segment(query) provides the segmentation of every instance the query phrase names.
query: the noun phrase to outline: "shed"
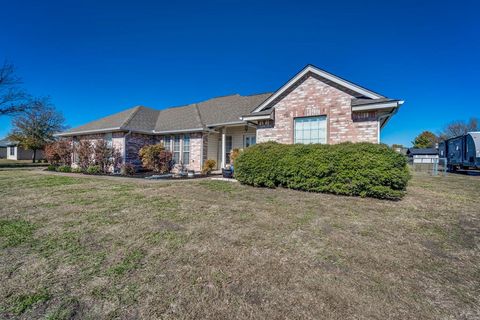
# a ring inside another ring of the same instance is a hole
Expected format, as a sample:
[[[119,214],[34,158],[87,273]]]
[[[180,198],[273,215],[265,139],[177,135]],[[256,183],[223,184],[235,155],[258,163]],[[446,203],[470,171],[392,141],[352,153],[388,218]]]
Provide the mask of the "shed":
[[[438,154],[438,150],[435,148],[409,148],[407,152],[407,156],[411,158],[414,164],[417,163],[424,163],[428,164],[435,163],[437,162],[439,157]]]

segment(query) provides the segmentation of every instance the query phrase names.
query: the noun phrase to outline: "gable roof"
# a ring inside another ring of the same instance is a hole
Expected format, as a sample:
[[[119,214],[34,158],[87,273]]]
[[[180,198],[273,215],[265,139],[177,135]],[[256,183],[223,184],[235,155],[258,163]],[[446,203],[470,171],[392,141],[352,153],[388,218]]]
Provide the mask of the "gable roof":
[[[234,123],[242,123],[239,119],[242,115],[250,113],[259,104],[271,95],[271,93],[243,96],[236,94],[214,98],[198,103],[182,106],[158,110],[142,106],[138,106],[91,122],[86,124],[66,131],[56,136],[69,136],[80,134],[98,133],[116,131],[129,131],[152,134],[175,132],[198,131],[204,130],[209,127]]]
[[[288,81],[273,94],[256,108],[253,112],[258,112],[267,108],[275,102],[282,98],[283,96],[290,88],[295,86],[311,75],[312,75],[331,86],[335,87],[350,94],[351,95],[356,98],[379,99],[385,98],[384,96],[339,77],[317,67],[312,65],[308,65],[304,68],[292,78]]]

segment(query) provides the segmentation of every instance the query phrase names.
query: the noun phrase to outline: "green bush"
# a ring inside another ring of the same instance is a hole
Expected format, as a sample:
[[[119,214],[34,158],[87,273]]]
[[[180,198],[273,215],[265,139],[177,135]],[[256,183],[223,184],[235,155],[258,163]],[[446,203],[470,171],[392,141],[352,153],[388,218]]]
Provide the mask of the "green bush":
[[[100,174],[102,171],[100,166],[98,165],[92,165],[87,167],[86,172],[88,174]]]
[[[410,177],[405,158],[386,145],[366,143],[345,143],[333,145],[304,145],[300,144],[292,145],[286,145],[270,142],[269,143],[259,144],[246,149],[236,160],[235,173],[236,179],[243,183],[256,186],[271,187],[281,186],[299,190],[388,199],[399,199],[404,195],[407,183]]]
[[[66,165],[63,165],[58,167],[57,166],[56,171],[61,172],[70,173],[72,170],[70,166]]]
[[[74,167],[76,168],[72,168],[71,172],[74,173],[83,173],[83,170],[79,167]]]
[[[56,165],[50,164],[49,166],[48,164],[47,170],[50,171],[56,171],[57,167]]]

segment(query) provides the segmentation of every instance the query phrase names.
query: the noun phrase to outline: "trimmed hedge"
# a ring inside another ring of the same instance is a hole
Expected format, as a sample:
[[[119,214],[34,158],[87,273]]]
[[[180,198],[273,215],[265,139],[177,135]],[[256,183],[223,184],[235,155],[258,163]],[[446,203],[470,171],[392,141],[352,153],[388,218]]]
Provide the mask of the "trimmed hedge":
[[[308,145],[297,144],[293,145],[287,145],[269,142],[248,147],[235,161],[235,178],[242,183],[262,187],[271,187],[282,186],[288,188],[307,191],[387,199],[400,199],[404,195],[408,181],[410,177],[405,157],[385,145],[366,143],[346,143],[331,145],[312,144]]]

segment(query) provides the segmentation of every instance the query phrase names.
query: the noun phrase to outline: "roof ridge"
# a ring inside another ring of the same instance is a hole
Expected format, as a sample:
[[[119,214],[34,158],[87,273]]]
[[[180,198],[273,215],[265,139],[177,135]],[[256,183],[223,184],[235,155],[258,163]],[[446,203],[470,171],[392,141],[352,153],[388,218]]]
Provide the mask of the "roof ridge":
[[[121,124],[120,128],[123,128],[127,126],[128,124],[133,118],[140,109],[143,106],[139,105],[133,108],[134,110],[130,116],[129,114],[129,117]]]

